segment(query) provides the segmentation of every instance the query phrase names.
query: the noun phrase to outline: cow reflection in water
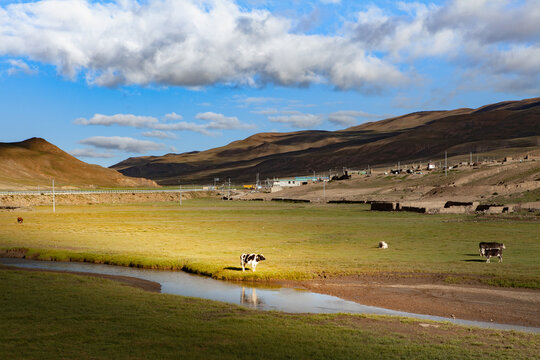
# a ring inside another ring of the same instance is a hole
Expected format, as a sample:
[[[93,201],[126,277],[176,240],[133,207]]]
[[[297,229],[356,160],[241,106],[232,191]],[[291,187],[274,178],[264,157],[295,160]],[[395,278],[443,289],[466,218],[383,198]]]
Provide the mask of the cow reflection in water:
[[[241,297],[240,302],[241,300],[241,304],[247,304],[251,305],[255,308],[257,308],[259,304],[263,303],[262,299],[259,299],[256,292],[256,289],[254,288],[251,289],[251,294],[250,294],[248,289],[247,294],[245,288],[245,287],[242,287]]]

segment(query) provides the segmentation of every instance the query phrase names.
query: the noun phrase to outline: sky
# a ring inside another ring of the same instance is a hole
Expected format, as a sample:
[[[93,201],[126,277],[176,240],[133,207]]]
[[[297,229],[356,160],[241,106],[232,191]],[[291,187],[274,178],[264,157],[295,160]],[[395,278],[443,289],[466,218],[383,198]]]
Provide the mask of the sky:
[[[129,157],[200,151],[224,145],[260,132],[286,132],[304,130],[333,131],[414,111],[473,108],[492,103],[540,96],[540,0],[357,1],[335,0],[291,1],[253,0],[113,0],[107,1],[67,0],[20,1],[0,0],[0,142],[17,142],[33,137],[42,137],[85,162],[110,166]]]

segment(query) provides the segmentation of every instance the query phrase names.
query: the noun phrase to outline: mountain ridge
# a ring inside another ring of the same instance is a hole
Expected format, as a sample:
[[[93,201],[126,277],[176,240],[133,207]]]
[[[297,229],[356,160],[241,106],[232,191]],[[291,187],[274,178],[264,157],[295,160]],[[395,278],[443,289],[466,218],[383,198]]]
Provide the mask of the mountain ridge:
[[[214,177],[230,177],[240,181],[253,180],[258,172],[261,178],[298,175],[344,167],[364,167],[416,159],[428,159],[450,150],[451,154],[486,151],[513,145],[520,147],[540,145],[540,97],[515,101],[507,101],[487,105],[474,109],[464,108],[452,110],[422,111],[373,122],[366,123],[336,131],[310,130],[285,133],[259,133],[224,146],[203,151],[162,156],[138,157],[127,159],[110,167],[128,176],[151,178],[161,184],[175,184],[185,182],[212,182]]]

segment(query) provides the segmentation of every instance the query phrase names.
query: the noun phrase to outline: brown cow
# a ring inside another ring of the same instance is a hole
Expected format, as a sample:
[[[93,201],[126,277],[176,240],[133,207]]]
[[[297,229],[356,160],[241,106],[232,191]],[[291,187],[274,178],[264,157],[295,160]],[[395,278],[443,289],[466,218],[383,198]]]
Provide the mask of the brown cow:
[[[17,223],[22,224],[23,222],[23,218],[22,217],[18,217],[17,219]]]

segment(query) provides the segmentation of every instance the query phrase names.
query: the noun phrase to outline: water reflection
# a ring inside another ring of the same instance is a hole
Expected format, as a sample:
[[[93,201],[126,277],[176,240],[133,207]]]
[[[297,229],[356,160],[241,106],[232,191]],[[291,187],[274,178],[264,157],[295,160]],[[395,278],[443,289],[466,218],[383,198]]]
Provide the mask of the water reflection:
[[[256,288],[251,288],[251,294],[248,293],[250,292],[249,288],[246,295],[246,290],[245,286],[242,286],[240,301],[241,305],[250,305],[250,307],[257,309],[259,304],[260,305],[264,303],[261,299],[257,297],[257,295]]]

